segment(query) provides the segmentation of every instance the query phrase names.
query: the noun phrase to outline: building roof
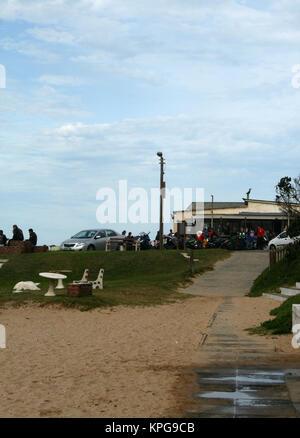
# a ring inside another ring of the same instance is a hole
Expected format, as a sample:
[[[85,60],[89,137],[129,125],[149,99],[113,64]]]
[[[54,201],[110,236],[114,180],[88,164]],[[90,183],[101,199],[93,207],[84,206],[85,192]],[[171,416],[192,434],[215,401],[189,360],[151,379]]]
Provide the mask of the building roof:
[[[246,206],[244,202],[213,202],[213,209],[235,208],[245,208]],[[212,206],[212,202],[205,202],[203,203],[199,202],[193,202],[188,206],[187,211],[196,210],[200,209],[204,207],[204,210],[210,210]]]
[[[270,204],[274,204],[279,205],[276,201],[252,199],[243,198],[243,201],[237,202],[213,202],[213,210],[237,208],[246,209],[249,203]],[[193,202],[188,206],[186,210],[174,211],[174,213],[182,213],[192,211],[199,211],[204,210],[208,211],[212,209],[212,202],[210,201],[208,202]],[[294,204],[293,202],[292,206],[299,208],[299,204]],[[243,214],[243,212],[239,212],[239,214]],[[271,215],[274,213],[268,213]]]

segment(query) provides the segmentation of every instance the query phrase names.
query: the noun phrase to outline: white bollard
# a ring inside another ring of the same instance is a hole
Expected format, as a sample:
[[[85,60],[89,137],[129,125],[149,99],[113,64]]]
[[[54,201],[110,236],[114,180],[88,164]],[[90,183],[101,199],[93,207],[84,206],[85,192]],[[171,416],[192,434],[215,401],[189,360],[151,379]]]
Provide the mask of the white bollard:
[[[296,324],[300,324],[300,304],[293,304],[292,307],[292,324],[293,328]]]
[[[4,325],[0,324],[0,349],[5,349],[6,347],[6,330]]]

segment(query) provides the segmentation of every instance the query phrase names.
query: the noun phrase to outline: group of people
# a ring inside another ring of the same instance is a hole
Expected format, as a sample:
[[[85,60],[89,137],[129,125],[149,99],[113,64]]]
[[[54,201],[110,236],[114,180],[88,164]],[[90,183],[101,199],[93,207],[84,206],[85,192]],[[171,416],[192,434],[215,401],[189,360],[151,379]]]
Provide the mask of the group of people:
[[[0,230],[0,246],[9,246],[11,242],[16,241],[25,241],[23,232],[17,225],[13,225],[12,234],[13,232],[12,238],[8,239],[4,233],[3,230]],[[26,240],[30,242],[34,246],[38,245],[37,244],[37,235],[33,230],[31,227],[28,231],[29,233],[29,238]]]
[[[131,232],[128,232],[128,235],[125,229],[124,231],[123,229],[122,233],[123,239],[124,237],[124,242],[126,246],[126,250],[132,250],[133,248],[133,244],[135,239]]]
[[[249,250],[254,249],[255,243],[255,238],[256,240],[256,248],[259,250],[263,250],[265,246],[266,243],[265,236],[267,236],[267,232],[264,230],[262,226],[258,226],[258,227],[255,233],[254,229],[251,229],[244,231],[243,227],[237,234],[236,232],[236,234],[239,240],[241,241],[242,247]]]
[[[239,239],[243,242],[246,249],[254,249],[255,245],[255,239],[256,241],[256,249],[261,250],[263,250],[267,244],[271,239],[275,237],[275,234],[269,231],[264,229],[261,225],[259,225],[256,230],[255,232],[254,229],[250,229],[245,231],[242,228],[241,230],[238,234]]]
[[[122,233],[123,238],[130,241],[132,240],[133,242],[134,238],[134,237],[130,231],[127,235],[126,230],[123,230]]]
[[[235,230],[230,234],[232,238],[236,238],[240,241],[242,248],[249,249],[249,250],[254,249],[256,240],[256,248],[259,250],[263,250],[266,244],[266,242],[273,238],[273,237],[269,231],[265,231],[263,227],[260,224],[257,228],[256,232],[252,229],[243,230],[243,228],[239,231]],[[215,237],[218,237],[218,235],[213,228],[205,228],[203,231],[199,232],[195,236],[199,243],[201,248],[205,248],[207,242]]]

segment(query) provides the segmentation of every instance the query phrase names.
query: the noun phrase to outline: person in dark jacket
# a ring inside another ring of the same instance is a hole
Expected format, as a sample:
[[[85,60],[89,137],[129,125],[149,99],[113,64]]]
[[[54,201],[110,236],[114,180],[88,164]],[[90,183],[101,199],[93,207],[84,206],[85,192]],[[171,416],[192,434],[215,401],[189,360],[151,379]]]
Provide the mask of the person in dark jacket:
[[[0,230],[0,245],[5,245],[7,241],[7,237],[6,236],[3,232],[3,230]]]
[[[12,240],[17,241],[24,241],[24,236],[22,231],[17,225],[13,225],[13,235]]]
[[[37,236],[35,232],[34,233],[33,229],[31,229],[27,230],[29,231],[29,240],[33,246],[36,246],[37,244]]]

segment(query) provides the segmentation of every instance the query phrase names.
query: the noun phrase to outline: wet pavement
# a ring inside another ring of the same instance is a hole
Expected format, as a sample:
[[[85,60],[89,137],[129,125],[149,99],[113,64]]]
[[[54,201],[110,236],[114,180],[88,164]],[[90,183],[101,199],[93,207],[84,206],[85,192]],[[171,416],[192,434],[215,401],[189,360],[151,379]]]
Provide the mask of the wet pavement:
[[[296,406],[291,399],[288,387],[288,377],[298,371],[293,369],[271,368],[266,364],[262,369],[256,365],[246,367],[242,366],[218,367],[206,369],[200,369],[196,371],[198,391],[194,395],[195,401],[192,409],[187,411],[187,416],[195,418],[254,418],[258,417],[267,418],[298,418],[299,416]]]
[[[240,252],[233,254],[230,258],[218,263],[214,270],[196,278],[192,285],[182,291],[194,295],[212,297],[223,297],[222,303],[218,307],[208,322],[206,330],[201,337],[198,351],[195,356],[195,363],[200,364],[195,370],[195,389],[190,407],[187,411],[187,415],[194,418],[237,418],[242,417],[253,418],[257,417],[268,418],[298,418],[300,414],[300,372],[299,361],[293,364],[286,362],[284,357],[276,353],[272,342],[266,342],[265,338],[252,337],[234,326],[232,317],[238,310],[235,306],[235,297],[240,297],[248,293],[254,280],[267,265],[269,255],[265,252]]]
[[[253,418],[257,417],[270,418],[298,418],[298,413],[291,399],[287,384],[289,376],[297,374],[297,369],[291,369],[285,364],[275,367],[271,362],[276,359],[273,344],[267,344],[264,339],[254,338],[244,333],[238,332],[232,324],[230,316],[236,310],[231,298],[225,297],[208,324],[207,335],[200,346],[195,358],[199,364],[199,368],[195,370],[197,388],[193,395],[195,402],[192,409],[186,413],[190,416],[200,418],[235,418],[242,417]],[[300,386],[300,375],[294,382]]]

